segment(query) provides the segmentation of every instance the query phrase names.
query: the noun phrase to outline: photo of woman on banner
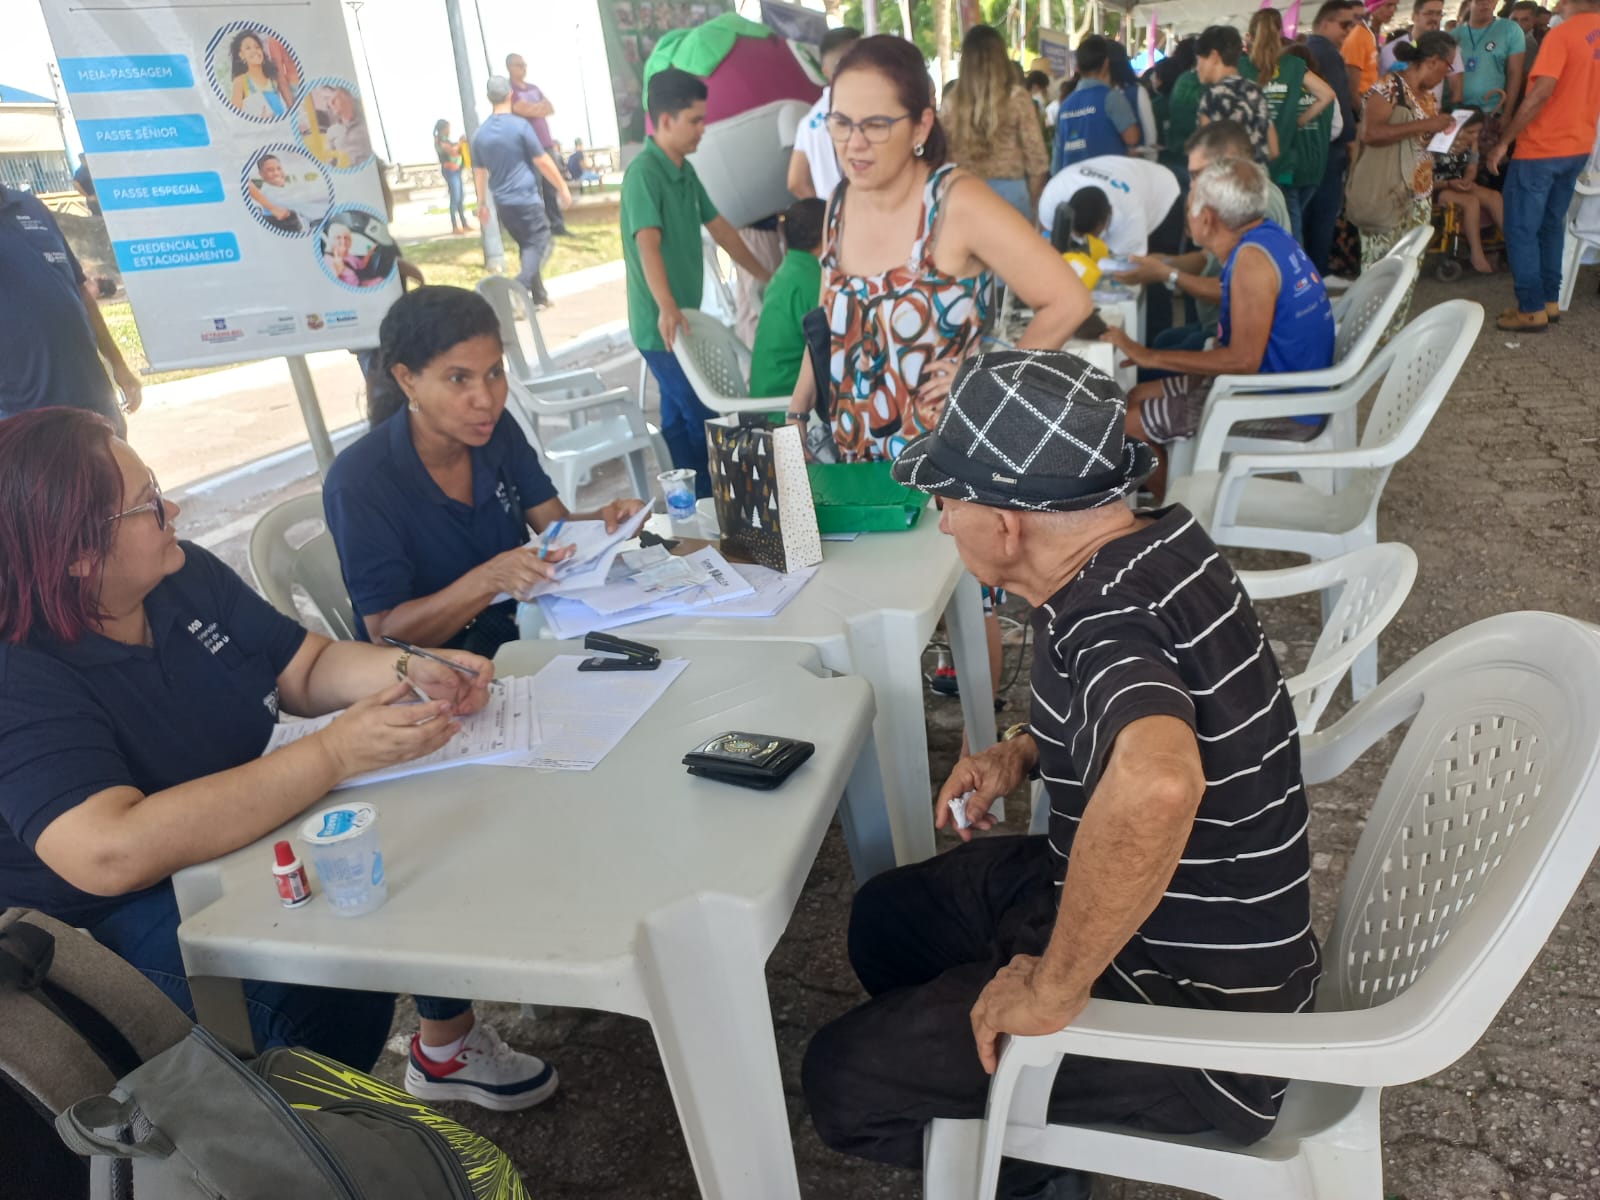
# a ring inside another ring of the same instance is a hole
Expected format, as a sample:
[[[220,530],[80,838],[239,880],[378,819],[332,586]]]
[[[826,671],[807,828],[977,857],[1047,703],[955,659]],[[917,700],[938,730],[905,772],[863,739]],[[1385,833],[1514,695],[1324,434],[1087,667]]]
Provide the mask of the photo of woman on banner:
[[[239,115],[255,121],[275,121],[289,115],[302,79],[298,57],[281,36],[263,26],[246,22],[235,22],[217,31],[208,47],[207,66],[214,88],[230,109]]]
[[[346,208],[331,214],[322,225],[316,238],[322,268],[337,282],[354,290],[382,285],[393,275],[400,256],[398,248],[381,216],[366,209]]]
[[[333,188],[315,161],[302,151],[288,146],[265,146],[253,156],[243,172],[243,192],[252,215],[271,230],[291,236],[307,236],[315,231],[333,205]]]
[[[333,170],[346,171],[363,167],[373,156],[373,148],[358,90],[349,82],[336,79],[318,79],[308,85],[304,102],[300,107],[296,128],[298,136],[307,153]]]

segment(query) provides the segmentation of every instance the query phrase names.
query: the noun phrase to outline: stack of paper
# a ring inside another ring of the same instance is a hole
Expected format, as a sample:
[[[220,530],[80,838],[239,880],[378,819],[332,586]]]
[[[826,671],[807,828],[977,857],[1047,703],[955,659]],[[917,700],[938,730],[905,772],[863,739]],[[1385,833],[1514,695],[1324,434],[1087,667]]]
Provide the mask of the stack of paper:
[[[471,763],[530,764],[507,760],[532,753],[542,742],[542,728],[531,677],[515,677],[499,681],[499,686],[491,691],[486,708],[462,719],[460,732],[445,745],[427,756],[346,779],[339,787],[351,787]],[[318,718],[283,722],[276,726],[265,752],[269,753],[325,728],[342,713],[336,712]]]
[[[557,565],[555,580],[540,583],[532,589],[532,596],[576,591],[604,584],[623,543],[634,537],[651,514],[648,505],[609,533],[600,520],[567,521],[551,544],[552,550],[573,546],[572,554]]]
[[[763,618],[776,615],[815,574],[815,566],[784,574],[753,564],[730,565],[717,550],[709,547],[683,557],[706,571],[708,582],[655,597],[642,593],[627,580],[617,580],[603,587],[572,595],[546,595],[538,600],[546,622],[556,638],[581,638],[591,632],[616,628],[663,616],[692,615]]]
[[[532,753],[516,757],[515,765],[558,770],[590,771],[616,746],[689,664],[683,659],[667,659],[653,671],[613,671],[579,672],[583,657],[563,655],[553,659],[533,677],[543,741]]]

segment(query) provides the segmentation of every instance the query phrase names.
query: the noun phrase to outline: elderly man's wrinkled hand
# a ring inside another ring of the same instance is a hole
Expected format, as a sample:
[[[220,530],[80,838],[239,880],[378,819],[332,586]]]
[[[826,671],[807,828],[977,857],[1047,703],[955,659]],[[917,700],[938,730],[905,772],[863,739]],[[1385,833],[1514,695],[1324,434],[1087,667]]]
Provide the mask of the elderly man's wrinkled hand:
[[[1002,1035],[1041,1036],[1060,1031],[1080,1014],[1090,998],[1087,991],[1074,994],[1058,993],[1044,977],[1043,960],[1035,956],[1017,955],[988,983],[971,1011],[970,1018],[978,1055],[986,1073],[993,1074],[998,1064],[999,1039]]]
[[[1025,780],[1032,769],[1036,756],[1031,738],[1021,738],[1006,742],[1000,742],[976,755],[969,755],[959,760],[936,798],[934,820],[936,829],[942,829],[953,822],[950,810],[950,800],[967,794],[966,811],[971,827],[955,829],[962,841],[970,841],[974,830],[986,831],[998,823],[988,812],[995,801],[1011,792]]]

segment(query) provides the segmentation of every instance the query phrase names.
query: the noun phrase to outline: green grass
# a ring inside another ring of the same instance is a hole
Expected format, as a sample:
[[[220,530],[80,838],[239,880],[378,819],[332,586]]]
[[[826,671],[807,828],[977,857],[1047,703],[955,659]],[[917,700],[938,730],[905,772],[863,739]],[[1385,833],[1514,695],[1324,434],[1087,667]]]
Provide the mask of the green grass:
[[[568,214],[573,237],[554,239],[553,253],[543,273],[546,279],[621,259],[620,230],[612,213],[592,223]],[[428,283],[471,288],[488,273],[482,263],[482,242],[476,234],[415,244],[406,248],[405,256],[422,270]],[[101,312],[128,365],[138,372],[146,372],[149,365],[127,300],[101,303]],[[221,367],[209,367],[142,374],[146,386],[204,374]],[[506,244],[507,274],[514,276],[519,268],[519,255],[514,242]]]

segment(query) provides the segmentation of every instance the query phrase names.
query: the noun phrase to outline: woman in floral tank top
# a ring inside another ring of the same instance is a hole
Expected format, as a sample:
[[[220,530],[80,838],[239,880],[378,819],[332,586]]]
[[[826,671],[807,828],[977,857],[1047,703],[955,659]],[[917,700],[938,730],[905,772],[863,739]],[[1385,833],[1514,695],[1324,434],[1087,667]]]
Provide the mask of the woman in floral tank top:
[[[982,182],[947,164],[947,145],[934,110],[931,82],[913,44],[894,36],[862,38],[842,61],[834,78],[829,126],[845,178],[830,201],[821,301],[832,334],[827,408],[842,461],[891,460],[918,433],[933,428],[959,361],[975,350],[989,313],[996,272],[1036,314],[1018,343],[1023,348],[1059,348],[1093,308],[1079,279],[1027,220]],[[804,422],[816,402],[817,384],[807,358],[790,409],[791,420]]]

